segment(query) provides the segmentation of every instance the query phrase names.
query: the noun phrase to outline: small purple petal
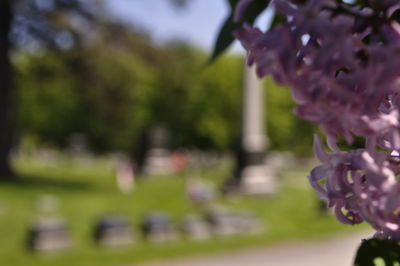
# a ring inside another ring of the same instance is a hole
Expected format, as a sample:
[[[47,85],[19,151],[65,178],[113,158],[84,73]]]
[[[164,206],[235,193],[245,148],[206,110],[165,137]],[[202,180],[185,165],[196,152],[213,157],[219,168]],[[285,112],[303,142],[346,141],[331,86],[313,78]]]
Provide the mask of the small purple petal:
[[[322,162],[327,162],[329,159],[329,155],[327,154],[323,148],[323,146],[322,142],[320,138],[316,133],[314,136],[314,151],[318,159]]]

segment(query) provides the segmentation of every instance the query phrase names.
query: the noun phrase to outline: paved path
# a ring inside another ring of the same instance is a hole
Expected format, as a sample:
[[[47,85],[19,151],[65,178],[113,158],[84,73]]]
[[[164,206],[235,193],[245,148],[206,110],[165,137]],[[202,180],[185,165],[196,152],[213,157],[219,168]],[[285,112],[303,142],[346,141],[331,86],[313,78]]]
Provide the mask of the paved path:
[[[162,262],[156,262],[141,264],[139,266],[341,266],[352,265],[354,253],[360,243],[361,239],[369,237],[372,233],[368,231],[354,233],[350,235],[343,235],[330,238],[304,242],[296,242],[260,248],[247,249],[242,251],[228,252],[211,255],[207,255],[173,260]]]

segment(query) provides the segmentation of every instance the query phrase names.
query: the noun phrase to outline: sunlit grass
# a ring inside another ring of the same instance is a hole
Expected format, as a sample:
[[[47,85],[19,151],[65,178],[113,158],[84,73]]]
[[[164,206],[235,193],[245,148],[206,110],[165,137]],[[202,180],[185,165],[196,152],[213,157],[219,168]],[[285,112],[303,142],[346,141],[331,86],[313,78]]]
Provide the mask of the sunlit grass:
[[[192,242],[184,240],[166,245],[148,243],[143,240],[138,229],[142,218],[150,209],[168,212],[176,223],[187,213],[202,213],[186,200],[184,191],[187,174],[180,174],[175,176],[154,178],[139,181],[133,193],[126,195],[122,194],[117,190],[113,176],[114,171],[109,161],[99,159],[89,165],[81,164],[70,159],[47,165],[41,164],[36,160],[18,159],[15,164],[24,181],[17,183],[5,183],[0,185],[0,265],[75,265],[117,265],[191,254],[213,252],[263,244],[270,244],[287,240],[316,237],[354,229],[340,224],[329,215],[320,214],[317,210],[317,196],[304,184],[307,173],[305,168],[298,168],[282,173],[280,191],[277,195],[266,198],[229,197],[216,199],[218,204],[234,210],[251,210],[261,218],[266,228],[265,233],[254,236],[244,236],[218,239],[202,242]],[[74,247],[68,252],[47,256],[31,254],[25,248],[24,244],[28,226],[37,213],[34,207],[35,200],[42,194],[51,194],[57,197],[60,205],[58,214],[66,220],[73,235]],[[136,231],[137,243],[130,248],[118,250],[105,250],[95,245],[91,239],[95,222],[103,214],[120,214],[126,216]],[[229,166],[203,171],[204,178],[218,184],[228,176]]]

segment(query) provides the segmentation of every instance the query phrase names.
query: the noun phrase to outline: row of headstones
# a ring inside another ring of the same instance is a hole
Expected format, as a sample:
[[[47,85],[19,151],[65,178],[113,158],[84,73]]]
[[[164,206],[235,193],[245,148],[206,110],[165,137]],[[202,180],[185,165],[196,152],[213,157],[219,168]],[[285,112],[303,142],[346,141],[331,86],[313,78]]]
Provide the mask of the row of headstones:
[[[169,216],[163,213],[152,213],[147,215],[142,222],[140,230],[145,240],[154,243],[177,241],[182,237],[189,240],[205,240],[215,237],[222,237],[261,233],[264,228],[261,222],[254,215],[247,213],[235,213],[216,211],[211,211],[203,217],[192,215],[188,215],[178,227],[173,224]],[[72,246],[71,236],[63,221],[59,219],[44,219],[37,222],[30,228],[27,241],[27,245],[30,250],[39,252],[54,251],[66,249]],[[93,238],[96,243],[102,246],[109,247],[127,246],[135,243],[136,237],[126,218],[119,216],[106,216],[99,220],[95,227]]]

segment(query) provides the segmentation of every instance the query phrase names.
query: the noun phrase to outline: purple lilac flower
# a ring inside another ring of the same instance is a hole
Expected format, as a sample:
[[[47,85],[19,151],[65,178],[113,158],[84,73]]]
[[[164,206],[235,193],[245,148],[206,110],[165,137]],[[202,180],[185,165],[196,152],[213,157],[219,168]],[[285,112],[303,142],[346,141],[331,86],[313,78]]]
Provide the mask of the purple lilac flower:
[[[318,124],[327,137],[328,145],[331,149],[331,153],[326,152],[319,137],[315,138],[314,150],[321,163],[311,171],[309,178],[311,184],[334,210],[335,214],[339,221],[349,224],[356,224],[366,221],[377,231],[376,236],[400,239],[400,182],[396,178],[400,172],[400,25],[393,14],[400,11],[399,1],[389,0],[367,0],[365,6],[349,4],[341,0],[273,0],[272,2],[277,12],[286,17],[286,21],[265,32],[246,23],[242,29],[234,33],[248,52],[248,65],[255,64],[259,77],[272,76],[276,82],[281,83],[291,88],[293,97],[298,104],[294,112],[302,118]],[[365,138],[365,148],[348,152],[342,151],[335,144],[342,137],[350,145],[356,136]],[[236,11],[235,19],[240,19],[250,0],[241,0]]]

